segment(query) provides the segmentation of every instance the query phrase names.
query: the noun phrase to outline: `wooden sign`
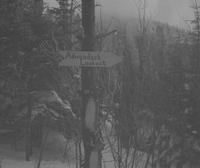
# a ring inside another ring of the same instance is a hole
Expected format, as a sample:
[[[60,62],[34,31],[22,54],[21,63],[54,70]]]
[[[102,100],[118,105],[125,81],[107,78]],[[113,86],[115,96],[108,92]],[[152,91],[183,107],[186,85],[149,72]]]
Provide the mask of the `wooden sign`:
[[[122,58],[112,53],[108,52],[97,52],[79,51],[60,51],[59,54],[62,55],[63,59],[60,63],[60,66],[72,66],[89,67],[110,67],[121,62],[122,60]]]

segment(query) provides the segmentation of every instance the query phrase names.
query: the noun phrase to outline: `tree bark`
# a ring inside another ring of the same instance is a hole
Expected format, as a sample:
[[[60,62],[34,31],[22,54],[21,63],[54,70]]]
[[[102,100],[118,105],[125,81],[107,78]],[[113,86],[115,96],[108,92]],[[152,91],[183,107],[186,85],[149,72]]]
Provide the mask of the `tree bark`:
[[[32,147],[31,132],[31,123],[32,107],[32,100],[31,95],[32,94],[28,93],[28,100],[27,105],[28,107],[26,117],[26,135],[25,139],[26,137],[25,148],[25,155],[26,161],[30,161],[30,158],[32,154]]]

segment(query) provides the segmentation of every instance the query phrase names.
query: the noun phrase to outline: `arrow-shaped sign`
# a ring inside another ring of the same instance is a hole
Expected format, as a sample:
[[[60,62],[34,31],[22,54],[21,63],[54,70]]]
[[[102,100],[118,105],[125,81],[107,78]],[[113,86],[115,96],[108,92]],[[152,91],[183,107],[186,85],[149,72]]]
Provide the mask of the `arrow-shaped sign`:
[[[103,52],[79,51],[62,51],[58,52],[63,56],[63,60],[60,62],[60,66],[73,66],[90,67],[110,67],[121,62],[122,61],[121,57],[109,52]]]

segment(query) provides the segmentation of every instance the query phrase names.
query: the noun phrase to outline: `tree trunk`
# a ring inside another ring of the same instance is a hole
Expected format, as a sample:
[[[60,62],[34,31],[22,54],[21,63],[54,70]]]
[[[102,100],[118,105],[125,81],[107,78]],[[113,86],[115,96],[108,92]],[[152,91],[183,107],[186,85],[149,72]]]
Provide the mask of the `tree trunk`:
[[[32,147],[31,132],[31,117],[32,113],[31,115],[32,111],[32,102],[31,98],[32,100],[30,93],[28,93],[28,100],[27,105],[28,107],[26,117],[26,135],[25,139],[26,137],[25,141],[26,139],[25,146],[25,155],[26,161],[30,161],[30,158],[32,154]]]
[[[81,144],[81,140],[79,140],[78,144],[79,158],[79,167],[83,166],[82,165],[82,151]]]

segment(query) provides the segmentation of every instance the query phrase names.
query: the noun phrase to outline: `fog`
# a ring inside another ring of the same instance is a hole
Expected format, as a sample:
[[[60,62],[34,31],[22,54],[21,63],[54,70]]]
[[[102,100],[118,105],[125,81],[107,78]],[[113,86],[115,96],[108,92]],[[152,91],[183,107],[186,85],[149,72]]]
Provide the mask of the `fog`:
[[[180,27],[184,27],[184,28],[188,27],[187,19],[188,20],[189,20],[193,17],[193,13],[191,8],[192,4],[192,0],[146,0],[147,4],[146,6],[147,10],[148,17],[154,20],[160,21],[166,23]],[[133,17],[137,17],[137,4],[142,0],[96,0],[96,2],[101,4],[102,6],[102,10],[103,12],[112,16]],[[56,5],[55,0],[46,0],[46,2],[48,2],[52,5]]]
[[[189,20],[193,17],[193,13],[191,9],[192,4],[192,0],[147,0],[146,9],[147,7],[147,14],[149,18],[156,20],[174,25],[181,27],[186,27],[188,26],[185,20]],[[102,3],[104,12],[112,15],[116,15],[128,17],[137,17],[137,5],[139,1],[140,0],[97,0]]]

